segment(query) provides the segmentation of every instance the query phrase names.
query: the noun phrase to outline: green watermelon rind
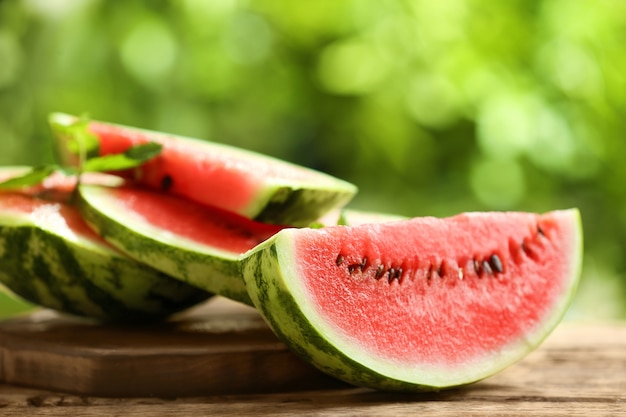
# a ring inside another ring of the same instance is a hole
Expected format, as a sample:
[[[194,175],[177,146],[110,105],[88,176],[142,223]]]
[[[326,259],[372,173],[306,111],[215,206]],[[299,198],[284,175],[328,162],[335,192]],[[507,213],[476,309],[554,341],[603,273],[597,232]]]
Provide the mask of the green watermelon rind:
[[[258,203],[241,214],[260,222],[288,225],[300,227],[305,226],[318,219],[332,209],[344,206],[350,202],[357,190],[341,192],[335,184],[331,187],[324,187],[321,183],[316,185],[315,189],[286,184],[276,184],[271,187],[267,187],[264,198],[260,198]]]
[[[523,339],[511,343],[508,349],[498,352],[496,357],[486,357],[477,364],[468,364],[467,369],[443,370],[439,369],[425,370],[421,374],[400,364],[396,366],[388,363],[379,363],[348,343],[329,326],[324,321],[306,301],[308,297],[294,271],[292,245],[298,231],[284,230],[249,252],[242,262],[242,273],[252,302],[278,337],[298,355],[324,372],[351,384],[385,390],[409,392],[439,390],[470,384],[490,376],[518,361],[538,346],[560,322],[576,291],[582,266],[582,229],[580,215],[576,208],[568,211],[575,233],[575,240],[572,245],[572,262],[566,290],[548,316],[544,318],[534,331],[525,335]]]
[[[318,219],[331,210],[343,207],[349,203],[357,193],[357,187],[353,184],[322,172],[270,156],[224,144],[188,137],[110,123],[98,122],[102,124],[140,133],[153,140],[172,139],[188,145],[208,154],[234,155],[238,158],[260,161],[268,165],[278,165],[302,172],[309,172],[313,179],[305,181],[291,178],[273,178],[267,180],[263,188],[252,202],[235,212],[241,215],[262,222],[298,226],[305,226]],[[68,133],[65,127],[77,121],[77,117],[62,113],[50,113],[49,122],[56,140],[56,153],[64,164],[74,164],[76,158],[72,156],[65,145]],[[250,176],[256,176],[257,172],[250,172]]]
[[[32,303],[70,314],[109,321],[155,321],[193,306],[207,299],[210,294],[179,282],[155,270],[138,263],[103,243],[99,244],[77,235],[63,227],[62,222],[46,219],[34,220],[27,214],[3,210],[0,214],[0,280],[11,292]]]
[[[250,305],[251,303],[244,283],[240,275],[238,257],[230,253],[217,250],[170,233],[149,223],[137,216],[113,206],[106,187],[83,184],[79,186],[79,196],[78,205],[84,219],[98,234],[112,245],[136,260],[163,272],[181,281],[201,289]]]

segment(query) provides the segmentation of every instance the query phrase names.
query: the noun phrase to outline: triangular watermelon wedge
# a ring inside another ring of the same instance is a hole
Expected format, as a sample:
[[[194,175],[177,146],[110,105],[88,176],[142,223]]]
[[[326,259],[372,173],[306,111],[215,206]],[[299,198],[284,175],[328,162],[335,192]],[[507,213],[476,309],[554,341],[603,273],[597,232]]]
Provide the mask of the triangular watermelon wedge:
[[[114,186],[83,184],[79,185],[78,202],[83,218],[101,236],[114,246],[135,259],[180,280],[215,294],[221,295],[246,304],[251,304],[239,270],[239,260],[242,255],[281,230],[282,226],[256,222],[233,213],[137,185],[130,181]]]
[[[246,253],[284,228],[283,226],[257,222],[236,214],[213,207],[202,205],[193,201],[139,186],[131,181],[122,181],[114,185],[83,184],[79,185],[78,202],[83,217],[97,233],[117,248],[136,259],[181,280],[213,293],[247,304],[252,304],[240,273],[240,260]],[[337,210],[316,222],[315,227],[339,223],[352,225],[402,219],[403,217],[355,210]]]
[[[323,173],[281,160],[238,148],[206,141],[96,121],[82,122],[77,117],[56,112],[49,117],[51,126],[57,140],[57,149],[63,164],[78,164],[78,155],[69,150],[66,142],[79,136],[89,135],[97,140],[99,155],[122,153],[132,146],[148,142],[157,142],[163,146],[161,155],[133,170],[120,173],[154,189],[178,195],[206,205],[214,206],[261,222],[297,226],[305,226],[332,210],[345,206],[357,192],[357,188],[352,184]]]
[[[539,215],[526,213],[468,213],[445,219],[423,218],[350,227],[336,226],[317,229],[285,229],[246,254],[242,271],[251,300],[278,336],[300,356],[328,374],[357,385],[388,390],[435,390],[471,383],[496,373],[520,359],[535,348],[556,326],[572,299],[580,274],[582,251],[582,234],[578,210],[572,209]]]

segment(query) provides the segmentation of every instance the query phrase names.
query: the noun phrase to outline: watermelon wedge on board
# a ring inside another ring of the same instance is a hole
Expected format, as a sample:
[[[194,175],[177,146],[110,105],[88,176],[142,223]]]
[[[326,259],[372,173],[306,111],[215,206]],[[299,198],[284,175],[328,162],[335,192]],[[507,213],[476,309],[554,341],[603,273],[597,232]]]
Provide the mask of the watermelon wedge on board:
[[[239,270],[239,259],[243,254],[281,230],[281,226],[257,222],[230,212],[197,203],[190,200],[128,183],[120,186],[108,186],[84,184],[79,186],[79,206],[83,217],[97,233],[114,246],[130,256],[182,281],[206,290],[247,304],[251,304]]]
[[[68,150],[67,140],[88,134],[97,139],[100,155],[121,153],[132,146],[152,141],[163,145],[161,155],[133,170],[119,173],[157,190],[170,192],[206,205],[214,206],[262,222],[299,226],[305,226],[332,210],[346,205],[358,191],[354,185],[323,173],[274,158],[238,148],[196,139],[172,135],[96,121],[84,123],[74,116],[58,113],[50,114],[50,124],[57,139],[57,149],[63,164],[77,164],[78,156]]]
[[[18,190],[0,192],[0,280],[11,292],[32,303],[67,313],[110,321],[154,321],[193,306],[209,298],[210,294],[195,287],[185,284],[143,264],[136,262],[108,244],[91,230],[83,220],[76,207],[68,203],[76,184],[76,179],[57,172],[43,181],[40,185],[22,188]],[[0,181],[26,173],[30,169],[26,167],[0,168]],[[102,176],[92,175],[84,176],[83,180],[103,180]]]
[[[353,384],[379,389],[404,391],[435,390],[471,383],[489,376],[516,362],[539,345],[559,322],[575,292],[581,269],[582,234],[578,210],[572,209],[539,215],[526,213],[468,213],[445,219],[423,218],[351,227],[337,226],[315,229],[288,229],[281,231],[244,256],[242,271],[251,300],[278,336],[300,356],[328,374]]]

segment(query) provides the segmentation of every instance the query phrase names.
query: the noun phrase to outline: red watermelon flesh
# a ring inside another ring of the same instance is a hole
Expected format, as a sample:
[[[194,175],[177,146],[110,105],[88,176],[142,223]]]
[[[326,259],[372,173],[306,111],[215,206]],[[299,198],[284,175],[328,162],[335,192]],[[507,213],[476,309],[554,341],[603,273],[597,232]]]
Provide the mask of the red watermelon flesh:
[[[307,254],[315,247],[315,258],[303,255],[301,269],[305,271],[310,293],[327,319],[345,328],[345,332],[356,335],[362,345],[371,346],[380,355],[405,361],[432,362],[434,350],[437,362],[453,364],[468,360],[485,351],[496,349],[532,329],[560,298],[568,283],[564,278],[569,277],[572,266],[568,259],[574,235],[571,224],[561,224],[554,218],[539,219],[531,215],[508,216],[503,222],[494,221],[495,213],[480,222],[469,216],[459,216],[443,224],[436,219],[423,219],[409,227],[399,224],[394,228],[387,226],[384,233],[394,238],[383,241],[376,239],[376,227],[363,230],[361,236],[354,236],[355,232],[338,236],[326,247],[342,248],[336,253],[325,253],[324,259],[335,258],[334,277],[325,273],[328,266],[317,263],[320,243],[303,238],[297,242],[296,251]],[[337,304],[348,298],[378,300],[364,303],[357,309],[340,309]],[[496,255],[500,261],[502,272],[498,272],[490,259]],[[398,343],[398,338],[407,328],[411,328],[411,335],[404,335],[403,343]],[[318,279],[325,276],[323,285]],[[336,257],[345,257],[341,263]],[[550,239],[559,236],[556,242]]]
[[[539,344],[561,318],[573,294],[579,277],[582,240],[578,210],[566,210],[539,215],[527,213],[469,213],[446,219],[427,218],[351,227],[336,226],[315,230],[284,230],[251,254],[243,269],[247,287],[253,301],[280,337],[296,351],[321,369],[349,382],[376,388],[410,390],[419,387],[441,388],[469,383],[488,376],[519,359]]]
[[[15,193],[2,193],[0,196],[0,210],[4,213],[11,211],[22,213],[26,213],[38,220],[45,221],[49,214],[54,214],[55,218],[64,223],[59,225],[65,227],[83,238],[99,242],[105,244],[103,240],[83,221],[77,209],[61,202],[55,203],[50,201],[33,198],[27,195]]]
[[[167,141],[167,150],[159,157],[146,163],[129,175],[147,185],[157,189],[164,189],[175,194],[187,196],[195,196],[198,201],[210,205],[217,205],[222,208],[236,212],[243,210],[260,186],[260,179],[269,173],[262,169],[258,171],[258,176],[249,175],[244,171],[239,170],[237,166],[229,166],[228,160],[221,161],[208,157],[202,152],[188,152],[189,147],[180,146],[174,138],[168,138],[164,137],[159,138],[159,142]],[[105,155],[121,153],[134,145],[146,143],[152,140],[140,132],[100,123],[92,122],[88,129],[100,139],[100,154]],[[209,170],[212,181],[208,184],[198,179],[206,176]],[[214,200],[213,195],[220,195],[219,201]],[[207,193],[209,187],[211,192]]]
[[[234,256],[239,256],[284,228],[280,226],[256,222],[236,214],[212,207],[202,205],[170,195],[156,192],[142,187],[125,186],[108,189],[108,198],[110,202],[116,204],[115,210],[127,212],[139,217],[153,228],[163,230],[178,238],[184,238],[206,246],[219,248],[220,251],[230,252]]]

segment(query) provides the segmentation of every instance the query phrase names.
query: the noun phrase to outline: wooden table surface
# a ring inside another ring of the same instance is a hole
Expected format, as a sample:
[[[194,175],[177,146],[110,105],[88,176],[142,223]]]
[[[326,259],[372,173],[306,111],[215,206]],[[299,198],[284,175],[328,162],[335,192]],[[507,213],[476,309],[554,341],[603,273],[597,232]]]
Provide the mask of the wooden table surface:
[[[108,398],[53,392],[9,385],[0,385],[0,416],[40,416],[156,416],[165,415],[282,416],[299,415],[339,416],[360,415],[391,416],[406,415],[433,416],[457,415],[470,416],[494,415],[569,416],[626,416],[626,323],[562,323],[539,349],[517,364],[488,379],[461,389],[425,394],[401,394],[380,392],[346,386],[303,391],[257,394],[251,393],[179,398],[144,397],[140,398]]]

